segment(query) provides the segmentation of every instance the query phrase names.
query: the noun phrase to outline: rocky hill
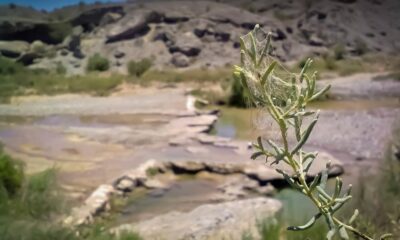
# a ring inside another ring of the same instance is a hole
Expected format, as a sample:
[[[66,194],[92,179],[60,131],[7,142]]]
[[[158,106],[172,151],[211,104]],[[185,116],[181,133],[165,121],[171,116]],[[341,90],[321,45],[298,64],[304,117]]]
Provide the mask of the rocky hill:
[[[307,0],[296,1],[292,0],[262,0],[178,1],[136,1],[108,4],[79,5],[62,8],[49,13],[13,5],[0,6],[0,54],[35,68],[54,68],[61,64],[66,68],[68,73],[75,74],[84,73],[88,57],[98,53],[109,59],[113,71],[126,72],[126,64],[131,60],[139,60],[143,58],[151,58],[157,68],[175,67],[180,68],[225,66],[236,62],[238,58],[239,36],[246,33],[258,23],[267,31],[273,32],[275,55],[284,61],[294,61],[311,54],[322,54],[340,46],[349,55],[358,55],[368,51],[374,52],[393,53],[400,50],[400,2],[396,0],[323,0],[319,1]]]

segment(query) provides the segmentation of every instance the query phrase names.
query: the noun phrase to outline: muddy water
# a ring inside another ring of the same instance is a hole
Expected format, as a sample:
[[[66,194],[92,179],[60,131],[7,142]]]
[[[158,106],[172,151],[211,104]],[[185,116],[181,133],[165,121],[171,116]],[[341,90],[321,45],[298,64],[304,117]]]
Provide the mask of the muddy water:
[[[200,205],[214,202],[212,196],[218,193],[217,184],[215,181],[204,179],[196,179],[187,179],[178,181],[173,184],[170,189],[165,191],[161,190],[155,190],[147,192],[141,192],[131,195],[128,204],[123,209],[121,215],[116,218],[115,225],[127,223],[135,222],[152,218],[152,217],[172,211],[178,211],[182,212],[189,211]]]
[[[221,111],[222,113],[211,133],[219,136],[231,138],[236,138],[246,140],[254,140],[260,135],[262,126],[261,127],[258,119],[266,112],[256,109],[245,109],[226,107],[221,107]],[[400,109],[400,100],[395,98],[388,98],[386,99],[375,99],[339,100],[331,100],[314,102],[309,105],[311,109],[320,109],[327,112],[339,112],[353,111],[351,112],[369,111],[379,109],[384,109],[389,112],[393,109]]]

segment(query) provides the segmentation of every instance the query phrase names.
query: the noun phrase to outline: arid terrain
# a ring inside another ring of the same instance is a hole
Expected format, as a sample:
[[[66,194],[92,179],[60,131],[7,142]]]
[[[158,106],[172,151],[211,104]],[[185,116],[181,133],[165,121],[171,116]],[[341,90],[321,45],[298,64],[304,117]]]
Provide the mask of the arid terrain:
[[[250,159],[255,150],[253,144],[258,136],[280,142],[282,136],[267,111],[250,105],[243,87],[232,77],[233,65],[240,62],[240,37],[259,25],[264,31],[272,34],[272,47],[268,52],[283,70],[280,76],[292,77],[291,72],[298,74],[308,58],[313,58],[317,78],[316,91],[330,84],[330,90],[323,96],[310,103],[309,109],[321,110],[318,122],[304,149],[320,152],[317,159],[305,178],[309,181],[314,180],[327,165],[328,177],[342,176],[345,185],[352,183],[365,188],[365,177],[379,175],[388,153],[398,160],[399,147],[391,143],[396,127],[400,127],[400,61],[397,55],[400,50],[400,2],[396,0],[332,0],[314,1],[270,0],[171,1],[153,0],[87,4],[83,2],[48,12],[13,4],[0,5],[0,117],[0,140],[5,154],[23,162],[27,180],[48,169],[55,169],[60,188],[72,210],[44,219],[45,224],[51,219],[63,226],[101,226],[102,230],[117,235],[127,230],[137,233],[144,239],[220,239],[261,239],[263,233],[258,229],[261,220],[283,218],[282,222],[302,221],[316,211],[301,194],[289,189],[289,184],[274,170],[281,167],[290,174],[295,173],[282,163],[273,167],[260,158],[254,161]],[[288,135],[289,146],[296,143],[295,135]],[[328,180],[328,188],[333,187],[333,180]],[[390,214],[391,224],[398,222]]]

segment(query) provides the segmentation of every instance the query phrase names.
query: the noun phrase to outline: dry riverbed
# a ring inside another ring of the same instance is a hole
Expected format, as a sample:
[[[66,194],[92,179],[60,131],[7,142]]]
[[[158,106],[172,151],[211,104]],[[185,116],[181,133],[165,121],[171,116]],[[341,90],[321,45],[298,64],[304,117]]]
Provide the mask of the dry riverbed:
[[[226,207],[221,199],[217,202],[223,205],[201,208],[203,204],[214,203],[206,196],[224,193],[225,201],[228,191],[237,191],[237,184],[230,185],[224,174],[231,171],[233,180],[237,177],[243,183],[248,177],[256,181],[256,189],[261,189],[263,184],[276,178],[273,172],[269,172],[262,161],[252,162],[248,159],[252,151],[247,144],[259,134],[271,138],[278,138],[270,120],[257,110],[246,110],[223,108],[219,120],[216,114],[205,110],[200,113],[192,111],[186,88],[179,86],[175,88],[149,88],[138,91],[117,94],[107,97],[97,97],[74,95],[27,97],[16,99],[10,104],[0,104],[0,139],[8,153],[25,161],[29,173],[37,172],[50,167],[58,167],[61,184],[79,204],[100,184],[109,184],[115,190],[125,193],[121,186],[130,186],[129,192],[139,187],[144,187],[147,194],[157,197],[165,195],[165,199],[172,198],[174,202],[182,201],[181,207],[169,205],[164,202],[144,198],[122,211],[139,215],[132,218],[125,214],[120,223],[141,220],[143,229],[137,231],[145,231],[153,222],[162,221],[163,217],[153,218],[156,214],[166,214],[164,219],[186,219],[202,209],[213,212]],[[322,159],[332,158],[340,160],[351,171],[346,171],[346,180],[354,180],[359,169],[365,166],[372,167],[382,159],[393,125],[397,122],[400,115],[400,82],[389,80],[382,80],[377,84],[374,75],[362,74],[348,79],[321,81],[320,84],[332,83],[331,95],[337,99],[313,104],[312,108],[321,109],[320,121],[309,142],[309,147],[326,153]],[[167,178],[169,195],[155,181],[164,181],[161,176],[148,182],[134,174],[129,175],[129,171],[139,168],[151,160],[163,165],[163,171],[169,174],[179,172],[179,166],[187,173],[196,169],[211,175],[217,174],[217,178],[200,180],[201,184],[188,182],[180,183],[175,179]],[[244,210],[250,204],[259,204],[260,208],[265,210],[265,200],[242,201]],[[169,209],[186,211],[188,215],[169,215]],[[152,207],[144,203],[150,201],[159,206],[158,211],[151,212]],[[214,137],[204,133],[208,131],[215,121]],[[125,175],[133,181],[120,183]],[[186,195],[193,195],[188,204],[184,199]],[[244,211],[237,217],[247,216]],[[179,197],[173,199],[172,192]],[[193,191],[204,193],[196,195]],[[232,214],[227,210],[226,215]],[[280,209],[277,204],[275,210]]]

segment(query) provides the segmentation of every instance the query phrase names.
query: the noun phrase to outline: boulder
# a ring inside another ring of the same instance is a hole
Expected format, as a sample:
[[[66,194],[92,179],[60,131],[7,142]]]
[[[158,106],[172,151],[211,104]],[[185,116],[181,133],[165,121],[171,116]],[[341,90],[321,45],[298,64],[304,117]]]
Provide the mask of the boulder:
[[[202,42],[191,32],[186,32],[178,37],[176,40],[169,48],[170,53],[172,53],[179,52],[189,57],[193,57],[198,55],[201,51],[202,46]]]
[[[34,63],[35,59],[42,57],[42,55],[38,53],[34,52],[25,52],[27,53],[23,53],[18,59],[17,57],[17,62],[19,62],[23,64],[24,65],[30,65]]]
[[[116,50],[114,53],[114,57],[118,59],[121,58],[123,58],[125,55],[125,53],[119,50]]]
[[[205,170],[205,164],[201,162],[193,161],[173,161],[169,163],[173,171],[179,173],[196,173]]]
[[[189,66],[190,62],[189,58],[185,55],[177,52],[172,55],[171,62],[175,67],[181,68]]]
[[[136,223],[123,225],[113,229],[113,232],[128,231],[134,231],[138,233],[145,239],[157,239],[161,236],[166,240],[176,240],[193,239],[197,240],[210,239],[229,239],[238,240],[242,238],[244,232],[249,232],[255,237],[260,237],[256,227],[260,220],[275,217],[283,205],[277,200],[269,198],[255,198],[251,199],[215,204],[208,204],[200,206],[189,212],[184,213],[180,212],[172,212],[152,218],[152,219]]]
[[[30,46],[28,42],[22,41],[0,41],[0,51],[1,55],[6,56],[4,57],[16,58],[20,57],[22,54],[28,51],[29,51]]]
[[[132,39],[142,36],[146,34],[150,31],[149,23],[160,22],[162,17],[158,12],[152,11],[148,11],[146,12],[139,12],[131,18],[127,19],[123,19],[117,24],[110,29],[106,39],[106,43],[110,43],[119,41],[123,40]]]

